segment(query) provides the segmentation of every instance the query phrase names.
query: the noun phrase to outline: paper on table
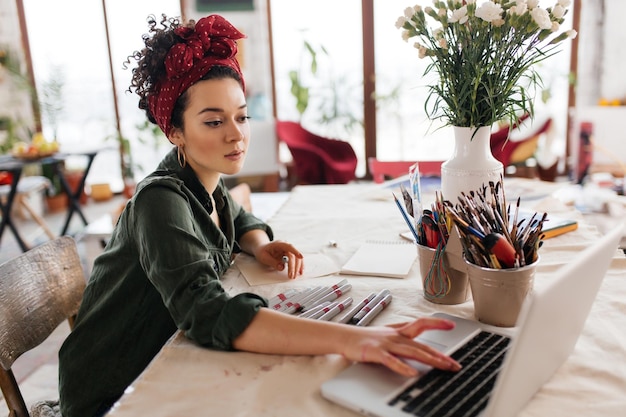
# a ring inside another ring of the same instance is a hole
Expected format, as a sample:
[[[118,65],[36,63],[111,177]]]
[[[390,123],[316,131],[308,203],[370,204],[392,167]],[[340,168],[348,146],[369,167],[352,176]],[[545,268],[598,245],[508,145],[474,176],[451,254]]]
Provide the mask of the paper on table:
[[[382,241],[378,242],[364,242],[341,269],[342,274],[389,277],[394,278],[403,278],[407,277],[417,257],[417,249],[415,245],[408,242],[400,241]]]
[[[250,286],[279,283],[289,281],[287,274],[287,270],[279,271],[261,264],[253,257],[244,253],[241,253],[236,256],[234,264],[239,270]],[[303,275],[296,278],[299,279],[314,278],[338,273],[339,269],[335,263],[328,257],[322,254],[304,254],[304,258],[305,266]]]

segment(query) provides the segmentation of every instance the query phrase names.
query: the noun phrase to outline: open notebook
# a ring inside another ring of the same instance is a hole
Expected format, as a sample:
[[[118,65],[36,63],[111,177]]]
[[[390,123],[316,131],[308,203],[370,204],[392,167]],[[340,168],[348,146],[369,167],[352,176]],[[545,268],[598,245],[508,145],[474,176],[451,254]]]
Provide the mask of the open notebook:
[[[513,334],[505,334],[499,329],[476,322],[440,313],[436,314],[454,320],[458,325],[451,331],[426,331],[419,340],[451,355],[463,365],[463,369],[457,373],[432,370],[422,364],[409,362],[421,371],[418,378],[403,377],[379,365],[355,363],[322,385],[321,392],[325,398],[366,415],[383,417],[418,416],[455,416],[514,417],[571,354],[582,330],[595,298],[623,232],[623,227],[618,227],[553,274],[543,287],[535,289],[526,299]],[[482,348],[502,348],[485,354]]]
[[[417,249],[416,245],[409,242],[400,241],[367,241],[362,244],[341,269],[340,273],[344,274],[370,276],[376,276],[396,278],[403,278],[407,277],[417,257]]]

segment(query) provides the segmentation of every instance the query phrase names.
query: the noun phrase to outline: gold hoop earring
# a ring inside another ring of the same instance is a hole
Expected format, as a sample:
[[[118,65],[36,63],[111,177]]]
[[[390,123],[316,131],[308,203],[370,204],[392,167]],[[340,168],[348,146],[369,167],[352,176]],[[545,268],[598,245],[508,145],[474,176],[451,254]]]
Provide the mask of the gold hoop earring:
[[[183,146],[177,146],[177,157],[179,165],[183,168],[186,166],[186,157]]]

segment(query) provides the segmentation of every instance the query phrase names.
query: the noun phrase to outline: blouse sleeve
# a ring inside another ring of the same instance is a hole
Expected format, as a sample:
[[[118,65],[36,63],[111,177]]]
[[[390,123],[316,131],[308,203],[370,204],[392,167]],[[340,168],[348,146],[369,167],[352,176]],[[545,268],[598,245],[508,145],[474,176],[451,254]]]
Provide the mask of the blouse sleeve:
[[[220,237],[207,212],[202,210],[191,195],[187,194],[176,184],[159,184],[142,188],[135,196],[131,222],[134,226],[141,266],[151,282],[159,292],[177,327],[185,332],[186,336],[203,345],[225,350],[233,350],[232,341],[244,331],[260,308],[268,305],[266,300],[254,294],[244,293],[231,297],[224,291],[219,278],[230,265],[231,251],[227,245],[220,244]]]

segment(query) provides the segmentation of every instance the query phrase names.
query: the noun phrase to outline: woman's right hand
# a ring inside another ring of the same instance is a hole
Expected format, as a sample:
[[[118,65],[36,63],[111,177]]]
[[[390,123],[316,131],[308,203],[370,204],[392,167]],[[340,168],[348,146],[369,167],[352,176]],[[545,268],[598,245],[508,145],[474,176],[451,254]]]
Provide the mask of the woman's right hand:
[[[417,319],[411,322],[378,327],[359,328],[359,332],[352,332],[344,346],[343,356],[352,361],[362,362],[379,363],[400,374],[409,377],[415,376],[419,373],[415,368],[406,363],[402,358],[415,360],[442,370],[457,371],[461,369],[460,364],[448,356],[427,345],[414,340],[415,337],[428,330],[449,330],[454,328],[454,322],[448,320],[428,317]]]

